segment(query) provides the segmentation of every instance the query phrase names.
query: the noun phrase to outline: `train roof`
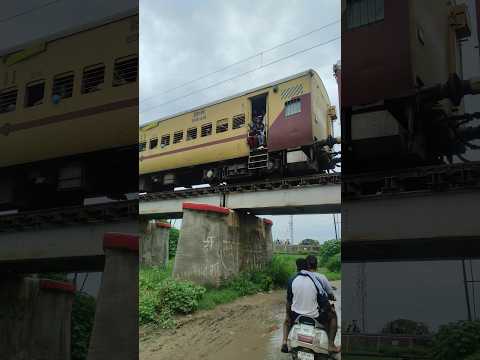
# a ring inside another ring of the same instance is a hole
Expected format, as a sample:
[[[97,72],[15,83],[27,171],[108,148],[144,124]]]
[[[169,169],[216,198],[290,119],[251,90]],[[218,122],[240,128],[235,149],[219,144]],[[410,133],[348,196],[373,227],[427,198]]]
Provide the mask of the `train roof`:
[[[308,70],[280,79],[270,83],[259,86],[258,87],[241,92],[235,94],[212,102],[183,111],[154,120],[145,123],[140,126],[140,130],[153,123],[167,120],[171,118],[177,117],[191,112],[209,107],[242,96],[267,88],[307,75],[318,75],[314,69],[308,69]]]
[[[9,48],[0,49],[0,58],[11,54],[17,52],[21,51],[37,43],[42,42],[48,43],[86,31],[94,29],[138,14],[138,8],[132,8],[125,11],[119,12],[109,16],[87,23],[61,31],[47,36],[36,38],[27,42],[19,44]]]

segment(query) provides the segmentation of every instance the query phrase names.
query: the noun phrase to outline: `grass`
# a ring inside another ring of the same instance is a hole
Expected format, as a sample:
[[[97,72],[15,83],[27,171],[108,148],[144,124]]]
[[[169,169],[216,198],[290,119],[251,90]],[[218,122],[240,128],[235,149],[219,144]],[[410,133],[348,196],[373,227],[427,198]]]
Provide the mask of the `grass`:
[[[186,314],[201,310],[212,309],[218,305],[231,302],[240,297],[270,290],[274,288],[286,288],[288,280],[296,271],[295,260],[303,255],[275,254],[270,264],[263,271],[243,272],[225,282],[218,288],[206,288],[187,281],[176,280],[172,278],[173,260],[170,260],[166,268],[150,267],[141,267],[139,277],[140,292],[139,307],[139,320],[141,324],[153,324],[163,328],[171,328],[175,326],[174,314]],[[318,270],[325,274],[329,280],[339,280],[341,274],[327,271],[323,268]]]
[[[231,302],[240,297],[239,292],[232,289],[225,288],[223,289],[211,289],[206,291],[204,295],[199,302],[199,310],[205,310],[212,309],[218,305],[227,303]]]

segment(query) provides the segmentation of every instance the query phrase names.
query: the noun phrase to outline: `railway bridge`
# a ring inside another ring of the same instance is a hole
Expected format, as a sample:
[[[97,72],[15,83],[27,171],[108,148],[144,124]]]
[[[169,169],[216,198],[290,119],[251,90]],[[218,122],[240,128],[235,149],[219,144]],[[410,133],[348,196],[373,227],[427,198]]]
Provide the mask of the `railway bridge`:
[[[69,273],[74,272],[101,272],[101,282],[97,298],[94,325],[89,345],[88,360],[108,358],[112,353],[123,359],[133,358],[138,352],[138,251],[139,247],[138,224],[138,207],[136,201],[125,201],[98,205],[56,209],[0,216],[0,271],[5,275],[0,282],[0,288],[5,295],[2,299],[2,308],[18,310],[29,322],[11,321],[9,316],[0,319],[0,326],[14,328],[11,332],[3,333],[1,340],[7,344],[6,353],[17,353],[17,346],[34,351],[54,351],[61,348],[68,349],[70,342],[70,327],[73,293],[77,290],[72,284],[41,279],[42,273],[51,272]],[[26,335],[20,339],[11,339],[12,333]],[[47,328],[60,329],[53,333],[38,330]],[[27,277],[31,273],[37,273],[40,279]],[[27,291],[35,286],[39,286],[39,291]],[[65,342],[56,347],[59,342]]]
[[[104,234],[111,232],[117,233],[138,234],[138,207],[135,200],[87,206],[35,211],[4,216],[0,216],[0,269],[15,272],[35,273],[40,272],[85,272],[102,271],[104,267],[105,257],[103,246]]]
[[[139,214],[144,217],[153,219],[170,218],[182,218],[182,202],[195,202],[225,207],[235,210],[245,211],[255,215],[279,215],[340,213],[341,195],[340,174],[322,174],[313,176],[289,178],[284,179],[263,181],[244,184],[223,185],[203,188],[197,188],[175,191],[140,195],[139,208]]]
[[[399,171],[391,174],[367,174],[350,178],[346,176],[342,179],[344,188],[342,200],[342,261],[379,261],[395,259],[399,260],[437,258],[457,258],[480,256],[480,223],[479,218],[480,190],[480,162],[423,167]],[[372,191],[372,184],[376,190]]]

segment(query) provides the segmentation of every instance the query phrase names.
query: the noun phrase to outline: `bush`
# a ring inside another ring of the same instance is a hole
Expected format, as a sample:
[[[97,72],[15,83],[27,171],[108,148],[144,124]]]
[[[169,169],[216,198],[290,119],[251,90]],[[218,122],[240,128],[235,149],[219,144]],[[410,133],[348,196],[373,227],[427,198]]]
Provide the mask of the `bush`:
[[[337,253],[330,258],[325,265],[328,270],[332,272],[340,272],[341,268],[341,254],[339,253]]]
[[[480,350],[479,350],[474,353],[466,357],[465,360],[480,360]]]
[[[187,314],[195,311],[198,307],[198,302],[206,290],[205,288],[186,281],[178,281],[171,279],[169,279],[164,281],[159,289],[158,295],[160,298],[160,306],[163,307],[168,308],[174,313],[180,313]]]
[[[180,233],[178,229],[171,227],[169,233],[169,258],[171,259],[175,257],[177,247],[178,243],[179,235]]]
[[[95,298],[83,292],[77,292],[75,295],[72,307],[71,339],[71,360],[85,360],[87,357],[90,336],[93,329],[94,318],[95,314]]]
[[[141,268],[139,276],[139,296],[139,320],[140,324],[154,323],[163,328],[173,327],[175,323],[173,315],[177,313],[186,314],[195,311],[198,307],[199,301],[206,290],[204,287],[195,285],[190,282],[174,280],[170,278],[171,270],[171,265],[165,269],[157,268]]]
[[[321,266],[326,266],[327,262],[331,258],[335,255],[340,253],[341,251],[341,244],[340,240],[339,240],[331,239],[333,240],[328,240],[324,242],[321,246],[320,250],[319,261]]]
[[[474,356],[474,354],[480,350],[479,346],[480,342],[480,321],[460,321],[441,326],[434,338],[434,360],[449,360],[464,359],[468,356]]]
[[[273,284],[277,287],[286,288],[288,283],[288,280],[296,271],[295,257],[291,256],[280,256],[276,255],[278,256],[274,256],[271,262],[267,268],[267,272],[271,279]]]

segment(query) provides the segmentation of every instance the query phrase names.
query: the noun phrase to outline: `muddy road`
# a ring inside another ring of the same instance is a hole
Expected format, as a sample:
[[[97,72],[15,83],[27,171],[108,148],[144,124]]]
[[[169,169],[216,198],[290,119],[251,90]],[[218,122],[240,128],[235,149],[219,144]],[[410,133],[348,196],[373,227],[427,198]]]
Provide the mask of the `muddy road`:
[[[147,328],[140,328],[140,360],[149,360],[172,359],[207,360],[286,360],[290,359],[289,354],[282,354],[280,350],[282,335],[282,327],[285,314],[285,291],[281,290],[244,297],[228,304],[221,305],[212,310],[200,311],[192,315],[182,317],[178,319],[178,327],[174,330],[154,330]],[[340,282],[331,282],[338,288],[336,308],[340,319],[341,309],[341,303]],[[337,343],[340,337],[340,332],[337,336]]]

